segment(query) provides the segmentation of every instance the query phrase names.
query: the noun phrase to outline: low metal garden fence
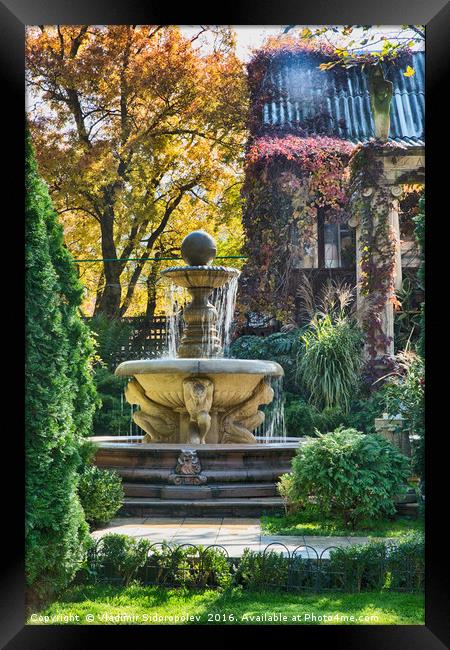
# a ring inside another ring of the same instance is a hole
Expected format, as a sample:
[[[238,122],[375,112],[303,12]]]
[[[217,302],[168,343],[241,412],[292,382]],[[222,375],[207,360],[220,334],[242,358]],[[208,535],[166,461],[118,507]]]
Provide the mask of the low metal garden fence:
[[[243,589],[296,592],[353,592],[385,590],[411,592],[422,591],[424,587],[424,566],[423,557],[414,553],[380,559],[357,559],[345,557],[340,546],[330,546],[324,549],[317,549],[308,545],[301,545],[291,551],[281,542],[270,543],[263,551],[244,550],[242,557],[232,557],[224,546],[213,544],[205,547],[191,544],[172,545],[165,543],[148,544],[130,556],[121,557],[120,553],[105,553],[103,548],[104,538],[100,538],[90,550],[86,568],[80,577],[80,581],[125,585],[135,580],[144,585],[168,587],[211,588],[220,588],[240,585]]]

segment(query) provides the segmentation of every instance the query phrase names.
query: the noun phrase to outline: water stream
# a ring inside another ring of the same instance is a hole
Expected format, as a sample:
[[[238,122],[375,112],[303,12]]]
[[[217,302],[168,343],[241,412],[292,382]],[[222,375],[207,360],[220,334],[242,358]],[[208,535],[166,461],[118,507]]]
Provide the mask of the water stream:
[[[164,358],[176,359],[182,331],[182,309],[189,299],[189,295],[186,289],[167,282],[165,296],[165,310],[167,317],[166,340]],[[223,356],[228,356],[231,343],[233,318],[238,286],[238,277],[234,277],[224,287],[216,288],[210,298],[210,302],[215,306],[218,316],[216,325],[219,338],[222,343]],[[211,356],[213,345],[207,320],[203,321],[203,345],[207,356]]]
[[[167,317],[165,351],[163,358],[175,359],[177,356],[177,352],[180,342],[182,327],[182,309],[188,300],[188,295],[186,289],[179,287],[172,283],[165,283],[165,311]]]
[[[283,377],[270,377],[271,386],[274,391],[274,397],[272,403],[259,409],[265,412],[265,420],[261,426],[254,433],[255,436],[264,438],[263,442],[270,442],[274,438],[280,442],[286,441],[286,429],[284,413],[284,405],[285,399],[283,389]]]
[[[215,290],[214,303],[218,313],[217,330],[222,344],[223,352],[223,356],[228,357],[230,348],[232,333],[232,327],[237,294],[238,284],[238,276],[236,276],[221,288]]]

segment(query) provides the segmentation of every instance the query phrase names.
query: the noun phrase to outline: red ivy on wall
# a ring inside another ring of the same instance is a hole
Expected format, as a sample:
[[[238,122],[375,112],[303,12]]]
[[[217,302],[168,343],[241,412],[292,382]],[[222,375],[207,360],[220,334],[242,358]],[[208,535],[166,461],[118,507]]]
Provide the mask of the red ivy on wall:
[[[360,221],[360,293],[367,298],[361,320],[367,357],[364,374],[367,382],[372,383],[392,367],[393,360],[387,355],[391,340],[383,331],[382,315],[386,302],[390,301],[396,304],[395,287],[395,235],[389,223],[389,214],[392,198],[389,187],[382,183],[383,166],[379,155],[387,150],[393,154],[397,151],[404,150],[404,146],[391,142],[381,143],[376,141],[372,141],[356,148],[349,162],[350,173],[349,192],[351,210],[356,212]],[[373,188],[374,194],[367,197],[363,197],[363,189],[369,187]]]
[[[241,311],[257,311],[270,314],[282,320],[295,319],[295,290],[292,272],[298,259],[313,243],[313,226],[317,219],[317,208],[326,207],[329,220],[342,221],[347,218],[346,166],[354,145],[339,139],[325,136],[303,137],[288,134],[281,136],[266,136],[253,139],[247,150],[245,165],[246,176],[243,193],[246,202],[243,219],[246,236],[245,253],[249,259],[243,270],[240,293]]]

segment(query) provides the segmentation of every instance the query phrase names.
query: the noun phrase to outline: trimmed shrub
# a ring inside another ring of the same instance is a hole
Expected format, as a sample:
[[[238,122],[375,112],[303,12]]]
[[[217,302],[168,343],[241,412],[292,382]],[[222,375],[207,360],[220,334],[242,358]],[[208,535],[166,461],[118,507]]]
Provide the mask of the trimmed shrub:
[[[281,554],[274,551],[270,551],[263,553],[252,551],[244,548],[244,552],[239,562],[235,576],[236,583],[249,590],[271,590],[282,589],[286,587],[288,579],[289,567],[289,560]]]
[[[411,532],[403,538],[396,545],[392,544],[389,548],[387,567],[387,573],[384,588],[392,590],[417,591],[424,589],[425,559],[425,541],[423,533]]]
[[[330,549],[330,558],[318,559],[313,551],[309,557],[302,557],[301,553],[287,557],[277,551],[256,552],[246,548],[240,559],[229,559],[218,549],[199,546],[172,548],[165,542],[158,549],[145,539],[137,540],[126,535],[110,534],[91,545],[86,565],[78,575],[79,584],[101,582],[127,585],[134,581],[145,584],[192,588],[226,588],[234,586],[250,590],[271,590],[316,591],[336,590],[357,592],[374,590],[411,591],[423,590],[424,583],[424,536],[415,532],[394,543],[389,541],[371,541],[365,544]]]
[[[152,583],[183,587],[213,587],[226,588],[231,585],[232,579],[231,567],[228,559],[225,554],[216,548],[205,548],[201,545],[171,548],[167,544],[163,544],[161,548],[153,551],[149,559],[149,576]]]
[[[127,585],[134,580],[139,581],[140,573],[146,564],[151,542],[145,538],[137,540],[127,535],[119,534],[107,534],[98,541],[89,554],[87,567],[88,573],[95,581],[99,579]]]
[[[300,350],[298,361],[298,379],[309,395],[309,401],[321,410],[327,407],[340,407],[344,412],[348,411],[351,398],[357,387],[361,361],[361,336],[357,329],[345,319],[341,318],[333,322],[331,316],[327,315],[322,318],[316,317],[311,323],[310,328],[300,337],[304,347]]]
[[[84,558],[88,542],[88,529],[78,496],[78,468],[81,461],[79,452],[83,436],[89,433],[93,412],[96,406],[95,386],[92,381],[90,361],[93,345],[88,332],[79,315],[82,291],[72,260],[63,242],[63,233],[45,185],[39,177],[30,139],[27,133],[26,144],[26,310],[26,374],[27,380],[25,404],[26,431],[25,438],[26,464],[26,572],[28,605],[34,606],[53,595],[69,583]]]
[[[93,465],[84,467],[81,473],[78,490],[80,499],[85,515],[87,521],[94,525],[106,523],[110,521],[121,507],[123,503],[124,494],[121,477],[118,473],[112,470],[106,470]]]
[[[323,514],[334,513],[339,514],[354,528],[359,520],[367,518],[375,518],[395,513],[394,496],[400,492],[402,484],[407,480],[409,473],[409,460],[391,444],[378,435],[365,435],[353,429],[339,429],[334,432],[319,436],[300,446],[292,462],[292,481],[291,496],[297,501],[306,504],[312,501]]]
[[[424,538],[423,534],[415,532],[407,535],[395,543],[383,541],[371,541],[365,544],[348,546],[331,550],[329,564],[330,577],[334,575],[338,588],[356,592],[376,590],[409,591],[421,591],[424,586],[424,569],[425,559]]]
[[[145,539],[137,540],[126,535],[110,534],[104,536],[90,552],[85,569],[80,575],[85,578],[95,581],[117,582],[121,584],[128,584],[133,580],[150,584],[183,587],[214,587],[225,588],[230,586],[232,581],[231,566],[227,558],[219,549],[200,546],[172,548],[164,542],[160,548],[152,548],[151,542]]]

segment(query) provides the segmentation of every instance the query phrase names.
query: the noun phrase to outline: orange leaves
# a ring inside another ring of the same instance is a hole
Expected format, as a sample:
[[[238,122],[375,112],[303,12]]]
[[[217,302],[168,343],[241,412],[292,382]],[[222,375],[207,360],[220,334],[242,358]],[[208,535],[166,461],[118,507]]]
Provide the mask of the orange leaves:
[[[402,305],[395,294],[391,296],[390,295],[389,302],[393,304],[393,307],[395,311],[399,311],[400,310]]]
[[[243,67],[228,45],[209,54],[198,51],[176,26],[89,25],[27,29],[27,62],[29,89],[29,116],[38,154],[40,171],[49,184],[54,202],[66,222],[70,221],[70,244],[76,243],[77,257],[102,257],[105,238],[113,245],[109,256],[135,257],[142,255],[142,243],[155,231],[161,232],[154,246],[173,252],[190,228],[203,227],[207,218],[211,224],[228,223],[230,215],[240,214],[238,199],[232,201],[228,188],[241,185],[240,159],[245,141],[245,114],[248,101]],[[88,300],[99,285],[102,268],[99,264],[85,274],[90,280]],[[127,264],[119,279],[124,297],[134,268]],[[168,206],[177,205],[165,222]]]

